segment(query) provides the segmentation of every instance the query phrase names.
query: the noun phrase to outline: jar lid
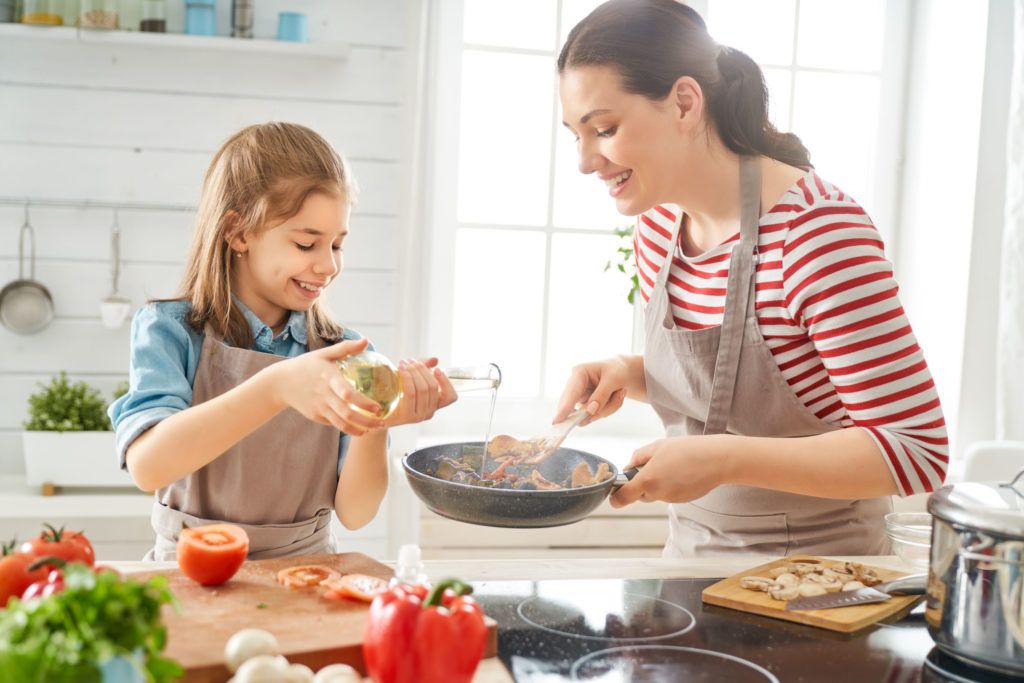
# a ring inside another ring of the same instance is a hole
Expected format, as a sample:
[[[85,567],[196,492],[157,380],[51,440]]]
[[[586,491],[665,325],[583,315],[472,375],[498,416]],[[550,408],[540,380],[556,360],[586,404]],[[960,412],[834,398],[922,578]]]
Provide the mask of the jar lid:
[[[956,524],[983,531],[1000,534],[1024,541],[1024,469],[1009,483],[988,482],[963,482],[942,487],[929,498],[928,509],[934,516]]]

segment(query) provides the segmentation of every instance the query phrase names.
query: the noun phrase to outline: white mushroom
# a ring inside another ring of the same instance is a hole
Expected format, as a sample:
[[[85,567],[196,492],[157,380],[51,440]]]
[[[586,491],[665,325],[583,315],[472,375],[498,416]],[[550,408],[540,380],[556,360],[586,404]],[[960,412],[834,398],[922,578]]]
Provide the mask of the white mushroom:
[[[838,592],[842,589],[843,583],[840,579],[827,576],[823,574],[811,574],[804,577],[803,583],[812,583],[822,586],[828,593]]]
[[[285,683],[286,675],[289,665],[286,659],[279,655],[259,655],[245,661],[239,668],[234,678],[235,683]]]
[[[778,587],[790,587],[798,585],[800,583],[800,579],[797,575],[790,573],[783,573],[775,578],[774,585]]]
[[[285,679],[286,683],[311,683],[314,679],[314,673],[308,666],[301,664],[294,663],[290,664],[285,674]]]
[[[824,570],[821,565],[809,563],[797,562],[799,563],[794,563],[794,568],[792,573],[794,573],[799,576],[804,576],[813,573],[819,573]]]
[[[795,570],[795,566],[791,564],[787,564],[782,566],[777,567],[770,570],[768,575],[773,579],[784,573],[790,573]]]
[[[843,584],[842,591],[852,591],[867,587],[859,581],[853,580],[854,581],[849,581]]]
[[[756,576],[747,576],[740,579],[740,587],[745,589],[764,592],[767,592],[772,585],[772,580],[767,578]]]
[[[773,587],[768,591],[773,599],[786,601],[798,597],[800,594],[800,587],[796,584],[787,586],[773,585]]]
[[[828,592],[823,585],[816,583],[808,582],[806,583],[802,583],[798,588],[798,592],[801,597],[811,597],[820,595],[824,595]]]
[[[350,666],[343,664],[332,664],[318,671],[312,683],[362,683],[362,679],[357,670]]]
[[[273,634],[261,629],[243,629],[231,636],[225,647],[225,659],[227,668],[233,673],[247,660],[260,655],[277,655],[280,651],[279,645]]]

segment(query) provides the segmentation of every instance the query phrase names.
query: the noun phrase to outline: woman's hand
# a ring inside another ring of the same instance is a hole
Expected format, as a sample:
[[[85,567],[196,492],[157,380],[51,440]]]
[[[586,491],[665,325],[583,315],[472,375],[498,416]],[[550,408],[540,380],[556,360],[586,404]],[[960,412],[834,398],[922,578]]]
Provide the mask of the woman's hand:
[[[582,364],[575,367],[558,402],[553,423],[561,422],[579,405],[585,405],[590,415],[581,425],[585,425],[610,415],[619,409],[627,396],[642,399],[645,393],[645,382],[642,356],[617,356],[609,359]]]
[[[290,406],[312,421],[333,426],[351,436],[363,436],[367,431],[384,427],[384,421],[377,417],[371,417],[356,410],[353,406],[357,406],[373,414],[377,414],[381,411],[377,403],[359,393],[343,376],[336,365],[337,361],[363,351],[369,342],[365,339],[346,341],[300,355],[270,366],[266,371],[274,373],[275,399],[283,406]]]
[[[457,393],[447,376],[437,367],[438,361],[435,357],[421,361],[417,360],[403,361],[399,362],[399,373],[402,384],[403,396],[395,410],[385,419],[385,426],[390,427],[421,422],[430,419],[437,410],[453,403],[457,398]]]
[[[703,496],[716,487],[727,482],[729,460],[725,451],[726,442],[718,435],[688,436],[660,439],[636,450],[625,468],[641,467],[635,477],[612,494],[610,500],[612,507],[619,508],[637,501],[663,501],[673,503],[688,502]]]

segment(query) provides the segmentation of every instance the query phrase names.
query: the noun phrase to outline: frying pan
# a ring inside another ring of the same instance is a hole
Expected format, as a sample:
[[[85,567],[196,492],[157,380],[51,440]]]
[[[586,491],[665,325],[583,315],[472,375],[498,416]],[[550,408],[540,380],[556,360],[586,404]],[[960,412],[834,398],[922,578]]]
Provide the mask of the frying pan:
[[[46,287],[34,279],[35,275],[35,241],[33,231],[28,219],[28,209],[26,205],[24,222],[19,237],[19,278],[5,285],[0,292],[0,322],[9,329],[19,334],[32,334],[40,331],[50,323],[54,316],[54,310],[52,296]],[[24,242],[27,235],[30,241],[29,276],[24,276]]]
[[[453,482],[431,476],[441,458],[459,459],[465,447],[483,448],[483,442],[463,442],[438,445],[412,451],[403,458],[403,466],[412,489],[428,508],[439,515],[459,521],[486,526],[512,528],[538,528],[565,525],[580,521],[601,504],[610,493],[630,480],[638,471],[635,467],[622,473],[608,460],[586,452],[561,447],[536,467],[548,481],[560,482],[569,477],[574,467],[585,461],[593,472],[603,462],[614,475],[596,484],[576,488],[556,490],[534,490],[500,489]]]

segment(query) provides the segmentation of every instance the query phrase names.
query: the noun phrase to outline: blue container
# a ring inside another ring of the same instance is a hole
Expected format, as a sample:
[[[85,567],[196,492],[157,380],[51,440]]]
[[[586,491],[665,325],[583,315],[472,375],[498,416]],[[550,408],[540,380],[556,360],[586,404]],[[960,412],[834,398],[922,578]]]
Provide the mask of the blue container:
[[[298,12],[280,12],[278,16],[278,28],[277,39],[282,41],[299,42],[303,43],[308,42],[308,24],[306,14]]]
[[[216,36],[216,23],[215,0],[186,0],[185,33],[189,35],[210,36]]]
[[[100,665],[102,683],[146,683],[146,677],[143,672],[145,667],[141,657],[141,652],[137,652],[134,657],[117,656],[106,660]]]

